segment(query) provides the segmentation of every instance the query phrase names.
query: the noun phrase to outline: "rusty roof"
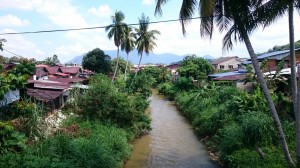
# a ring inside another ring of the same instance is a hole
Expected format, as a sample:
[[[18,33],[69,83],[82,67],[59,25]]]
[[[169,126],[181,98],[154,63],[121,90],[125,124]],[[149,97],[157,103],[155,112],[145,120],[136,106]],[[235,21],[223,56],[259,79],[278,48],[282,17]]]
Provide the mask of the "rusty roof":
[[[50,74],[54,74],[58,72],[59,66],[54,66],[50,67],[45,67],[45,68],[49,73]]]
[[[45,71],[45,67],[37,67],[36,65],[35,74],[38,78],[39,77],[45,76],[49,74],[49,73]]]
[[[27,95],[28,95],[35,98],[35,99],[46,102],[53,100],[58,97],[62,94],[63,94],[63,90],[48,90],[42,89],[31,88],[27,89]]]
[[[62,83],[69,84],[79,82],[86,80],[85,78],[81,78],[76,77],[72,78],[52,78],[48,80]]]
[[[75,74],[79,73],[80,69],[80,67],[60,67],[60,69],[62,72],[63,73]]]
[[[70,88],[70,84],[51,80],[28,80],[28,83],[33,83],[33,87],[38,88],[51,89],[58,90],[62,90]]]
[[[233,56],[231,57],[222,57],[212,60],[212,64],[211,62],[212,65],[216,65],[224,62],[235,58],[239,58],[237,56]]]
[[[212,79],[214,80],[221,81],[235,81],[242,80],[246,78],[247,74],[243,73],[245,74],[239,74],[224,76],[216,78]]]

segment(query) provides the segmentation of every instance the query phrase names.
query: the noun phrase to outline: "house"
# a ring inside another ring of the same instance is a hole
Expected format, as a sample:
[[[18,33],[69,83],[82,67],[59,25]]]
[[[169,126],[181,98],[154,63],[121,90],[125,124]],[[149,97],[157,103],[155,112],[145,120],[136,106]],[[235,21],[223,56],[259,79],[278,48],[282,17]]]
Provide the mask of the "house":
[[[177,74],[177,70],[180,66],[180,63],[172,63],[174,64],[170,64],[166,66],[164,66],[170,70],[172,75],[173,75]]]
[[[245,60],[236,56],[231,56],[233,57],[222,57],[212,60],[211,64],[212,64],[215,70],[235,70],[241,68],[241,63]]]
[[[272,71],[276,70],[277,65],[278,67],[279,62],[284,61],[284,68],[286,68],[290,67],[290,50],[285,50],[281,51],[277,51],[269,53],[264,54],[257,56],[257,60],[259,61],[260,65],[262,61],[266,60],[266,69],[263,71]],[[295,49],[296,62],[300,62],[300,48],[296,48],[298,49]],[[247,59],[249,60],[242,63],[242,64],[246,65],[250,65],[252,64],[251,59]]]
[[[56,109],[64,106],[65,102],[69,100],[70,96],[70,92],[74,87],[86,89],[85,85],[79,84],[77,83],[85,83],[87,77],[80,77],[80,74],[84,71],[82,71],[81,67],[65,67],[57,65],[53,66],[43,65],[36,65],[36,70],[34,76],[28,80],[28,88],[26,92],[28,96],[29,96],[40,102],[50,109]]]

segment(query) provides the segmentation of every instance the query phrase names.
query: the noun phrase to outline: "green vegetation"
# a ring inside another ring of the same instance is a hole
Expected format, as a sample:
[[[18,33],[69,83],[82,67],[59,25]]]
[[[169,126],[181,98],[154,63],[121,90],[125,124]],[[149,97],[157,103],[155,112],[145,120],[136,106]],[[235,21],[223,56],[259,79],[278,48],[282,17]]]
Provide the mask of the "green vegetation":
[[[201,82],[199,87],[189,88],[191,83],[186,83],[190,90],[179,89],[177,82],[171,83],[169,82],[158,85],[159,92],[175,99],[176,105],[191,122],[195,130],[213,152],[217,154],[223,166],[228,167],[288,167],[287,163],[282,155],[277,133],[272,120],[268,106],[261,90],[257,88],[251,93],[243,91],[231,86],[218,86],[212,83]],[[283,123],[283,128],[286,133],[290,148],[294,150],[295,146],[294,140],[295,138],[295,124],[293,120],[293,113],[291,116],[291,108],[282,108],[291,104],[290,100],[284,98],[282,93],[274,94],[273,99],[277,107],[282,107],[280,115]]]
[[[90,51],[85,55],[84,56],[82,61],[82,65],[84,69],[92,70],[93,71],[97,73],[101,73],[106,74],[111,71],[111,60],[110,56],[106,55],[101,49],[97,48],[96,48],[91,51]]]
[[[148,97],[151,95],[151,89],[153,78],[146,74],[141,72],[134,79],[135,82],[129,87],[128,83],[132,83],[120,78],[113,82],[106,76],[102,74],[97,74],[90,78],[88,90],[72,90],[73,100],[62,109],[62,112],[71,115],[63,123],[57,131],[52,130],[47,132],[44,127],[48,127],[43,120],[47,115],[46,110],[41,106],[29,99],[20,100],[11,104],[5,108],[5,112],[1,111],[0,130],[0,167],[57,167],[61,168],[68,167],[110,167],[114,168],[119,167],[123,167],[124,161],[129,158],[131,151],[131,141],[150,130],[150,125],[151,121],[149,115],[146,111],[149,105]],[[21,69],[15,68],[13,72],[26,74],[26,69]],[[132,81],[133,77],[128,79]]]

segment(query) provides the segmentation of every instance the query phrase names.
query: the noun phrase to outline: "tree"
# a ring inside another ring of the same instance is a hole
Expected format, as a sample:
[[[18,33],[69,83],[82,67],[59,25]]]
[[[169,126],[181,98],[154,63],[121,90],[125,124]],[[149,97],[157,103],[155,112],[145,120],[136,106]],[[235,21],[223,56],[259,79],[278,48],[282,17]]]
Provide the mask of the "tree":
[[[157,40],[156,35],[160,34],[160,32],[156,30],[148,30],[149,28],[149,21],[150,21],[149,17],[145,17],[145,16],[143,13],[140,19],[139,17],[139,28],[137,28],[135,29],[136,33],[136,44],[138,52],[138,53],[140,56],[138,67],[138,71],[140,66],[143,54],[144,51],[148,56],[149,53],[153,51],[153,50],[156,45],[155,40]],[[135,75],[136,76],[137,74],[137,70]]]
[[[296,65],[295,49],[294,34],[294,18],[293,14],[294,10],[294,6],[298,8],[299,11],[299,9],[300,1],[296,0],[270,0],[261,6],[257,11],[259,18],[260,16],[260,21],[264,26],[264,27],[268,26],[274,22],[276,20],[281,17],[285,16],[285,13],[288,12],[289,23],[289,41],[290,57],[291,75],[292,97],[293,104],[296,121],[296,156],[297,164],[300,168],[300,114],[300,110],[298,110],[297,101],[297,88]]]
[[[178,72],[181,77],[185,77],[187,78],[191,77],[198,80],[199,79],[206,79],[208,74],[212,73],[213,72],[213,68],[211,64],[206,60],[200,57],[195,56],[197,55],[193,55],[191,56],[186,56],[183,60],[181,64],[181,67],[177,69]]]
[[[196,9],[198,9],[201,16],[200,32],[201,36],[207,36],[211,38],[213,33],[214,23],[216,23],[218,27],[221,32],[227,31],[223,39],[223,49],[228,50],[232,49],[233,45],[232,37],[235,42],[244,42],[249,54],[260,84],[261,88],[268,103],[272,116],[274,122],[278,132],[279,138],[284,155],[286,160],[289,164],[293,166],[294,164],[291,158],[286,139],[285,135],[283,131],[282,126],[273,101],[271,97],[270,92],[264,79],[261,71],[253,48],[250,40],[249,36],[258,25],[257,20],[254,16],[252,11],[256,9],[260,6],[263,0],[245,0],[241,1],[231,0],[210,1],[204,0],[200,0],[199,5],[197,0],[184,0],[181,7],[180,14],[180,19],[183,33],[185,33],[185,25],[192,17]],[[162,14],[161,6],[167,2],[167,0],[157,0],[155,14]]]
[[[128,62],[122,58],[120,56],[118,66],[118,72],[116,73],[125,73],[126,68],[128,67],[132,67],[132,64],[129,62]],[[113,59],[111,63],[112,69],[115,69],[116,64],[117,60],[116,58],[114,59]]]
[[[125,31],[127,26],[123,21],[125,18],[124,14],[120,11],[116,11],[114,16],[111,16],[112,21],[113,23],[105,28],[105,31],[109,31],[108,33],[108,37],[109,39],[114,38],[115,47],[116,45],[117,47],[117,61],[114,72],[112,80],[114,80],[117,72],[119,60],[119,51],[120,45],[121,45],[123,40],[124,34]]]
[[[3,48],[4,44],[2,43],[7,42],[6,39],[0,39],[0,50],[3,51]]]
[[[111,70],[111,58],[110,56],[105,54],[101,49],[97,48],[96,48],[84,55],[82,63],[84,69],[88,69],[98,73],[108,74]]]
[[[128,26],[128,27],[125,28],[123,43],[121,45],[121,49],[125,51],[127,54],[127,59],[124,75],[125,81],[126,79],[127,69],[129,61],[129,54],[135,47],[135,35],[132,30],[132,28]]]
[[[44,63],[50,66],[53,66],[57,64],[60,64],[60,62],[57,55],[53,55],[52,57],[47,57],[44,61]]]

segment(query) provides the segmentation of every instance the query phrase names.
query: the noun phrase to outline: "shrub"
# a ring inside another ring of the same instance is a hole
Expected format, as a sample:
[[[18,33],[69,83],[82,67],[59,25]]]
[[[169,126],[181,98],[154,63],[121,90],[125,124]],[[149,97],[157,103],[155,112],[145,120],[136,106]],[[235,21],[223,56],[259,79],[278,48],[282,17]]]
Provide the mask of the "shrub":
[[[92,132],[87,136],[83,134],[78,134],[78,136],[71,136],[63,131],[55,136],[44,141],[42,141],[31,147],[19,155],[13,154],[9,154],[2,158],[0,158],[0,167],[5,164],[5,167],[52,167],[72,167],[76,168],[87,167],[97,167],[110,168],[123,167],[124,158],[125,160],[130,156],[131,148],[128,142],[128,136],[124,130],[111,126],[105,126],[99,122],[95,121],[89,121],[76,120],[69,122],[69,126],[76,125],[78,126],[78,131],[89,130]]]
[[[141,132],[150,128],[150,119],[148,115],[146,115],[145,111],[149,104],[147,100],[143,94],[134,96],[131,96],[124,92],[119,92],[108,77],[101,75],[97,75],[92,78],[91,86],[79,99],[78,104],[82,111],[83,116],[87,118],[99,120],[105,122],[109,122],[117,125],[123,128],[131,128],[135,130],[134,132]],[[139,131],[136,130],[136,125],[139,125]]]
[[[25,148],[25,143],[27,140],[25,134],[17,131],[16,132],[14,128],[11,124],[4,122],[0,122],[0,155],[2,155],[9,152],[17,152]]]

